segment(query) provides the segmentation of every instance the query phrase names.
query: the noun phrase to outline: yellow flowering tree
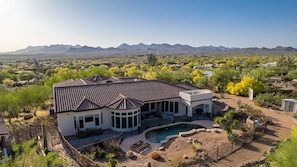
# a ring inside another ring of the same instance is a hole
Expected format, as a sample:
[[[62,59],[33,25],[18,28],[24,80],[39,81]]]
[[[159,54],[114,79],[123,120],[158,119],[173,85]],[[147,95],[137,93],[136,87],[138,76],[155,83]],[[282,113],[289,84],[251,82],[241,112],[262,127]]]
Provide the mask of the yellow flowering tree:
[[[227,86],[227,90],[230,94],[244,96],[248,96],[248,87],[252,88],[254,90],[254,94],[258,94],[264,87],[263,83],[260,82],[256,80],[252,77],[244,76],[241,80],[241,81],[237,83],[231,82],[229,82]]]

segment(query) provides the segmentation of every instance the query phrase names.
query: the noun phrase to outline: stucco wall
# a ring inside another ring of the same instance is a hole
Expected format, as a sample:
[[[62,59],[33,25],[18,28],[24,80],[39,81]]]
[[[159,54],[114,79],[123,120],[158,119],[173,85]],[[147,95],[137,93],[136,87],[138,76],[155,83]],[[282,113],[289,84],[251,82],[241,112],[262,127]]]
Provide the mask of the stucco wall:
[[[98,109],[100,110],[96,110],[77,112],[72,112],[58,113],[57,116],[58,126],[61,131],[61,133],[65,136],[75,135],[75,132],[76,130],[74,126],[74,115],[76,118],[78,124],[79,119],[79,116],[83,116],[84,126],[85,127],[80,129],[82,130],[86,130],[88,128],[97,128],[108,129],[110,125],[110,114],[107,109]],[[96,115],[94,114],[99,114],[100,125],[99,126],[95,126],[95,116],[94,119],[92,122],[85,122],[84,116],[89,115]],[[101,124],[101,113],[102,111],[103,120],[103,124]]]

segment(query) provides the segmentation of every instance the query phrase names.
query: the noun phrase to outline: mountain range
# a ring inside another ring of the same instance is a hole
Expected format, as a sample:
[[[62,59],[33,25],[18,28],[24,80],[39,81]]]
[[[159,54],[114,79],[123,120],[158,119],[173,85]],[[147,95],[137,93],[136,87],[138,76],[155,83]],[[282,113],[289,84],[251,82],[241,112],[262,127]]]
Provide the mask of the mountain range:
[[[28,46],[27,48],[18,50],[12,52],[0,53],[0,54],[21,55],[107,55],[131,55],[154,54],[208,54],[208,53],[213,54],[271,54],[297,54],[297,49],[292,47],[284,47],[280,46],[273,48],[259,48],[255,47],[249,48],[230,48],[222,46],[205,46],[195,47],[187,45],[183,45],[179,44],[172,45],[164,43],[165,44],[152,44],[148,45],[141,43],[134,45],[129,45],[124,43],[117,47],[112,47],[106,48],[75,45],[76,46],[69,45],[65,45],[57,44],[59,45],[41,46]]]

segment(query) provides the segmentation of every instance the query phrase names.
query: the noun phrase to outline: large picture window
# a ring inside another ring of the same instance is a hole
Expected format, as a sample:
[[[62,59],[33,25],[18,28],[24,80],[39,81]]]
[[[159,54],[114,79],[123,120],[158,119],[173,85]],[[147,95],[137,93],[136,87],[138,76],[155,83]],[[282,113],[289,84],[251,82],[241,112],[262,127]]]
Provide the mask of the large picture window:
[[[111,124],[112,128],[117,128],[113,130],[127,131],[132,129],[131,128],[135,130],[138,126],[140,118],[140,110],[136,110],[128,112],[122,111],[112,111],[111,114]],[[96,120],[96,115],[95,117],[95,122]],[[121,129],[123,130],[120,130]]]

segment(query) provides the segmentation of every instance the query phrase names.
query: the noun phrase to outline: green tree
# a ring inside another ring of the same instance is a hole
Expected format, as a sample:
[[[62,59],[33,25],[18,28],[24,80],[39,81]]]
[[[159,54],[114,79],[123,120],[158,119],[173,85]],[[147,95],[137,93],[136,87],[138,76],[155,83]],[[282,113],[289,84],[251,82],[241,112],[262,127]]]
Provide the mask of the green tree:
[[[223,115],[225,116],[220,117],[216,117],[214,121],[216,121],[214,122],[220,125],[223,125],[224,126],[226,131],[229,134],[227,135],[231,135],[233,134],[232,129],[238,124],[239,120],[237,119],[236,118],[236,114],[237,114],[234,110],[230,110]]]
[[[288,72],[287,77],[291,79],[289,80],[297,79],[297,69],[293,70],[292,70]]]
[[[34,73],[32,72],[22,72],[20,73],[19,73],[17,77],[18,77],[19,80],[24,81],[25,80],[29,82],[29,80],[33,79],[34,78],[38,76]]]
[[[293,67],[294,67],[294,57],[290,56],[284,56],[282,55],[277,62],[277,66],[281,67],[283,74],[284,75],[288,74],[289,70]]]
[[[151,54],[149,54],[147,58],[147,64],[151,66],[154,66],[157,62],[158,61],[155,55]]]
[[[214,75],[210,78],[211,84],[212,86],[217,87],[219,92],[221,91],[225,91],[226,88],[228,83],[232,81],[235,81],[239,79],[239,71],[235,70],[235,69],[228,66],[224,66],[219,68],[214,71]]]
[[[206,76],[202,76],[204,77],[201,77],[197,80],[196,85],[201,88],[206,88],[208,85],[208,78]]]

